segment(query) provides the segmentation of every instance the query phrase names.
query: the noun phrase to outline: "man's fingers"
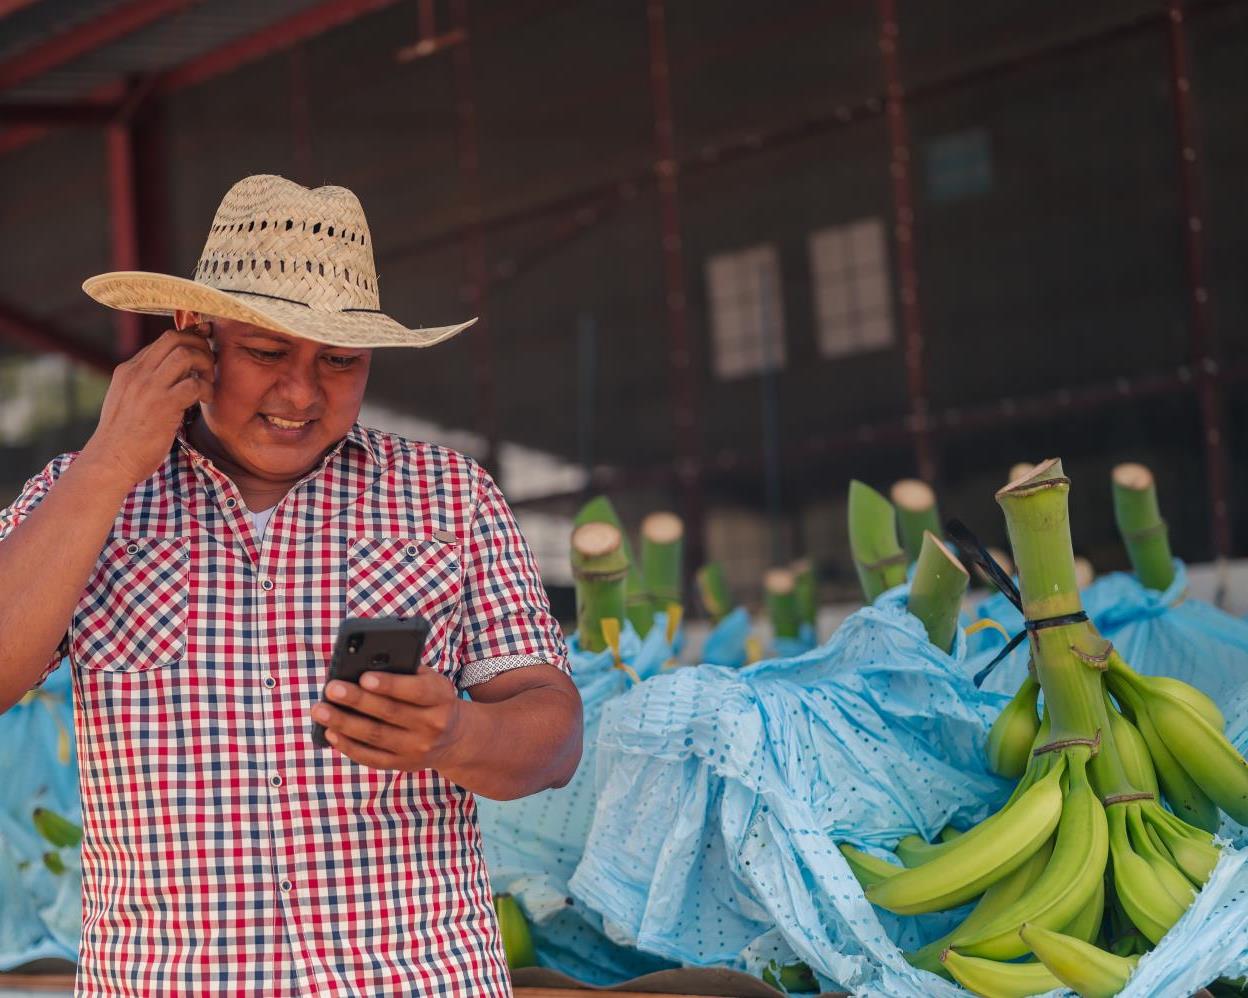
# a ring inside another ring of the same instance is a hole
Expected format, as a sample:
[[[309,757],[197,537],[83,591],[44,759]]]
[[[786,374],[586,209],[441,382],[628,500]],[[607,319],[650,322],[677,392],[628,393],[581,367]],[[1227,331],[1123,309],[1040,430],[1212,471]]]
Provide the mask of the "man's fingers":
[[[168,356],[180,347],[189,346],[204,350],[211,356],[211,352],[207,338],[211,333],[211,323],[203,323],[198,326],[180,330],[173,329],[167,330],[155,341],[136,354],[133,360],[159,368],[165,361]]]
[[[339,732],[331,731],[326,733],[331,745],[345,756],[363,765],[377,769],[388,770],[400,768],[401,760],[394,754],[356,740]]]
[[[389,696],[365,691],[355,684],[341,681],[330,682],[327,693],[330,702],[343,705],[396,726],[403,727],[411,714],[411,704]]]
[[[446,702],[457,695],[453,685],[445,676],[433,669],[422,668],[414,675],[408,675],[380,672],[365,672],[360,679],[360,685],[368,691],[418,706],[435,706]]]
[[[212,354],[202,345],[178,344],[166,357],[157,370],[155,376],[159,383],[171,386],[194,374],[201,380],[212,382],[214,378],[215,360]]]
[[[391,725],[372,717],[356,715],[319,704],[313,713],[313,718],[323,724],[329,729],[346,735],[357,741],[388,751],[399,748],[398,741],[405,733],[404,729]]]

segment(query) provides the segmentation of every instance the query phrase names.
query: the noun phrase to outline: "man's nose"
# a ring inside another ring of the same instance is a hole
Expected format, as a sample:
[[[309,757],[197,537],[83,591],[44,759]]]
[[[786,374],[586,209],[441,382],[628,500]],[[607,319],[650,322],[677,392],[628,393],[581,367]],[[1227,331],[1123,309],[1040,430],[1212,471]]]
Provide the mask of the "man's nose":
[[[302,368],[295,368],[288,371],[280,387],[292,410],[302,413],[317,410],[324,398],[324,394],[319,379],[315,371]]]

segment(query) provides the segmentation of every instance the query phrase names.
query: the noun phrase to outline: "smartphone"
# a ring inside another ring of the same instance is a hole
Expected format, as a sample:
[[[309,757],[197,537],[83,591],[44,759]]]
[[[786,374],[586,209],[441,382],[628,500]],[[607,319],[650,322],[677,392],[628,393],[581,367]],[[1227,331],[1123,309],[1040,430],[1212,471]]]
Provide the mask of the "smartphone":
[[[339,680],[356,683],[365,672],[375,671],[414,675],[419,667],[430,628],[429,622],[422,616],[405,617],[345,618],[339,627],[328,675],[321,698],[329,703],[324,691],[330,681]],[[325,726],[314,721],[312,735],[314,745],[328,749]],[[335,708],[353,713],[358,713],[334,701]]]

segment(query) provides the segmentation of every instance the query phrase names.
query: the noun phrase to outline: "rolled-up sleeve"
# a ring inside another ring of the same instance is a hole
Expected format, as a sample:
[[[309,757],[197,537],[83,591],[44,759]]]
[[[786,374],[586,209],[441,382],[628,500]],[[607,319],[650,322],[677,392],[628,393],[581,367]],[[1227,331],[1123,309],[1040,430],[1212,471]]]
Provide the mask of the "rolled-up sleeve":
[[[48,494],[59,477],[72,462],[76,454],[61,454],[52,460],[40,473],[28,481],[14,502],[0,511],[0,544],[4,541],[38,506]],[[36,681],[34,687],[41,686],[69,653],[69,636],[67,632],[62,638],[55,652]]]
[[[549,663],[568,674],[567,648],[558,622],[554,620],[535,560],[509,506],[491,476],[478,466],[475,505],[470,532],[464,544],[462,641],[459,685],[461,690],[488,681],[499,673],[530,664]]]

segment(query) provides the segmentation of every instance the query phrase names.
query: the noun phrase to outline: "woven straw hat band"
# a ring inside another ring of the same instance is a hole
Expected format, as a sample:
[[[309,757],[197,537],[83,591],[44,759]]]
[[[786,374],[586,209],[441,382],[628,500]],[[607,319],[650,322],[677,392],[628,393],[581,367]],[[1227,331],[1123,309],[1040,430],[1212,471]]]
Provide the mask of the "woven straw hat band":
[[[309,190],[277,176],[262,175],[245,178],[230,189],[219,206],[193,277],[195,282],[227,292],[244,293],[301,304],[322,312],[379,310],[379,295],[369,232],[362,207],[353,192],[337,186]]]

